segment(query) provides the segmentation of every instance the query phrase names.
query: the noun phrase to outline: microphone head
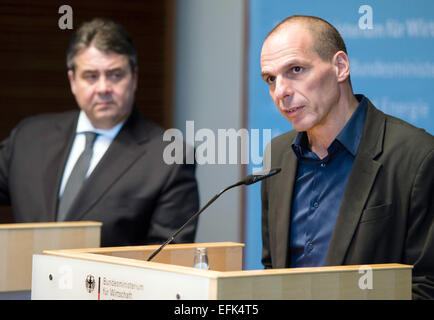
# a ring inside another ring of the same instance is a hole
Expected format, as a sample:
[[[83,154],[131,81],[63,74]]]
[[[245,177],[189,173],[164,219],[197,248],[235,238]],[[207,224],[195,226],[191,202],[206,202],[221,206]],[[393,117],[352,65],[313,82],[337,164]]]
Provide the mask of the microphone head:
[[[275,168],[268,170],[264,170],[248,176],[243,180],[243,184],[248,185],[252,184],[264,179],[272,176],[280,172],[281,170],[281,168]]]

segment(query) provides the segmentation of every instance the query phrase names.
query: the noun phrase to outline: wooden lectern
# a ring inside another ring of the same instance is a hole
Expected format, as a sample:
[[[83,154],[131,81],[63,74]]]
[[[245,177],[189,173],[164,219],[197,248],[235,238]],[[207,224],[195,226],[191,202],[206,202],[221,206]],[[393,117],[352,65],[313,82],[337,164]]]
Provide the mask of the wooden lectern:
[[[33,255],[32,299],[183,299],[190,300],[213,299],[337,299],[411,299],[411,280],[412,266],[396,264],[328,267],[258,270],[242,271],[242,258],[243,244],[223,242],[219,243],[204,243],[168,245],[150,262],[145,261],[158,246],[144,246],[46,251],[41,255]],[[198,247],[208,247],[210,270],[201,270],[192,268],[194,251]]]
[[[32,259],[33,254],[41,253],[45,250],[50,249],[59,249],[100,247],[100,232],[102,223],[98,222],[93,222],[81,221],[79,222],[62,222],[30,223],[0,224],[0,299],[21,297],[19,295],[14,297],[13,292],[27,292],[31,289]],[[26,296],[30,297],[29,292]]]

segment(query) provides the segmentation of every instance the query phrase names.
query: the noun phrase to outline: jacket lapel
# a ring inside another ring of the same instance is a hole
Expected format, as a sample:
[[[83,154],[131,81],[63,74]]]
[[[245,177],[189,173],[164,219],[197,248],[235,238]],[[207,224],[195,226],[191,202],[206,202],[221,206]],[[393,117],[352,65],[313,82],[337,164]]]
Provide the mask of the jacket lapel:
[[[375,157],[382,152],[384,131],[385,127],[385,116],[373,106],[368,99],[368,107],[364,130],[357,153],[341,204],[327,254],[325,265],[340,265],[344,264],[345,256],[357,227],[366,202],[376,178],[378,171],[381,167],[381,163],[375,161]]]
[[[278,190],[272,190],[273,200],[269,203],[276,203],[276,207],[274,209],[276,213],[275,222],[274,220],[276,231],[274,234],[276,235],[276,255],[273,259],[273,268],[282,268],[286,267],[289,240],[290,220],[292,208],[291,204],[297,169],[297,159],[292,150],[288,150],[284,155],[281,166],[282,172],[276,176],[277,182],[273,184]]]
[[[92,173],[83,185],[67,216],[69,220],[80,220],[102,197],[105,193],[118,179],[146,150],[140,147],[148,138],[146,134],[146,121],[145,123],[135,109],[131,116],[119,133],[112,142],[110,146]]]
[[[66,118],[55,123],[55,129],[54,134],[47,138],[46,157],[47,157],[46,166],[44,169],[44,193],[46,208],[45,217],[41,217],[41,221],[56,221],[57,209],[58,195],[63,172],[74,138],[74,134],[78,118],[78,112],[65,114]]]

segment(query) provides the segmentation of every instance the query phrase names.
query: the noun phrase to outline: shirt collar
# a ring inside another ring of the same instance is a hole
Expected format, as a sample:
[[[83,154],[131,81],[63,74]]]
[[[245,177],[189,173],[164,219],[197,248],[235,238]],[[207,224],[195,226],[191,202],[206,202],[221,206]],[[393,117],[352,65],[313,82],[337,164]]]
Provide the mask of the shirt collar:
[[[355,95],[356,99],[360,102],[358,106],[349,120],[336,138],[354,157],[357,152],[360,142],[363,131],[366,116],[367,104],[367,99],[362,95]]]
[[[367,104],[367,100],[365,96],[361,95],[355,95],[356,99],[360,102],[358,106],[349,120],[336,138],[335,140],[339,141],[354,157],[356,155],[363,131],[366,116]],[[292,143],[292,147],[297,156],[301,156],[308,150],[308,141],[306,132],[298,132]],[[330,149],[333,145],[333,142],[329,147]]]
[[[87,116],[83,110],[81,110],[79,116],[77,125],[76,134],[78,134],[89,131],[94,132],[107,137],[110,139],[114,139],[114,138],[118,133],[122,127],[124,122],[122,122],[110,129],[99,129],[94,127]]]
[[[307,136],[306,132],[298,132],[292,143],[292,147],[296,155],[300,158],[306,150],[307,152],[308,150],[308,143]]]

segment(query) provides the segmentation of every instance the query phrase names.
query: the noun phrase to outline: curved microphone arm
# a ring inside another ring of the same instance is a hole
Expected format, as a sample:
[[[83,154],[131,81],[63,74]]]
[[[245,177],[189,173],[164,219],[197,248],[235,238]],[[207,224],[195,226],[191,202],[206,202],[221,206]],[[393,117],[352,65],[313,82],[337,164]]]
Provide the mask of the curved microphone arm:
[[[167,240],[155,251],[148,257],[147,261],[149,261],[153,258],[168,244],[172,242],[183,229],[193,221],[198,218],[199,215],[206,209],[219,197],[225,192],[228,190],[240,185],[244,184],[244,180],[234,184],[224,189],[223,189],[214,196],[202,209],[195,214],[182,226]]]

